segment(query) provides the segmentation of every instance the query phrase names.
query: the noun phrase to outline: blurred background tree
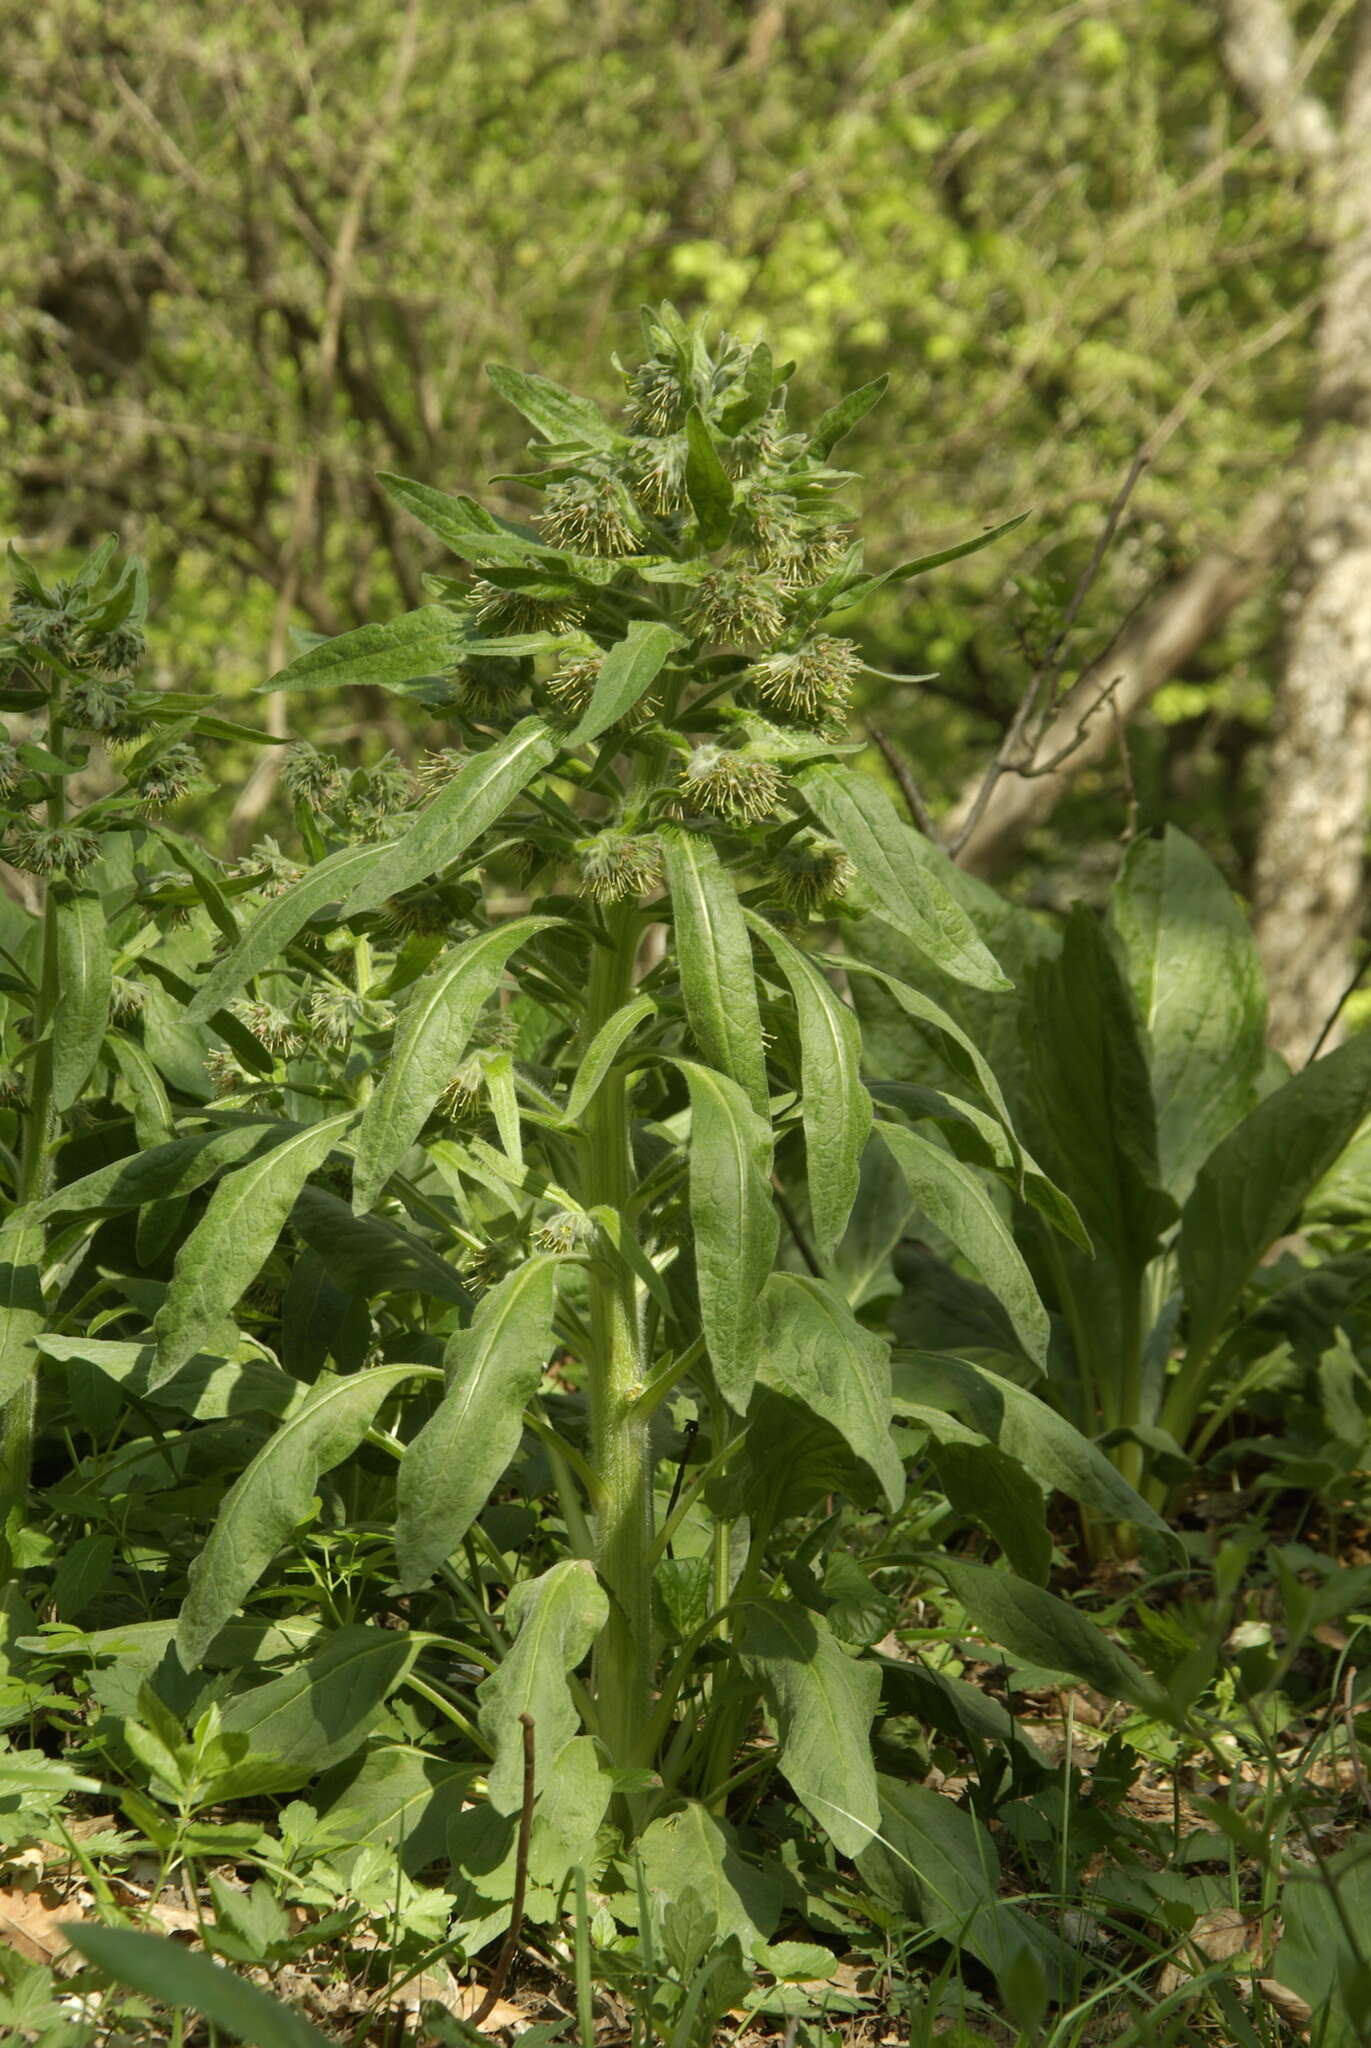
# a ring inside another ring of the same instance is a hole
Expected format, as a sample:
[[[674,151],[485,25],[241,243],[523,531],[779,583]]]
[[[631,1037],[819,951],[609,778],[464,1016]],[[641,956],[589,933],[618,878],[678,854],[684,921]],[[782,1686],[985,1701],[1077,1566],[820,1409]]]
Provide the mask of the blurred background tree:
[[[860,627],[876,667],[938,674],[919,686],[872,682],[866,707],[963,859],[1048,904],[1093,890],[1116,858],[1120,832],[1167,816],[1195,830],[1243,888],[1257,880],[1283,1043],[1305,1050],[1358,948],[1371,712],[1351,654],[1331,744],[1351,778],[1323,864],[1342,862],[1336,902],[1306,894],[1300,927],[1322,923],[1322,952],[1292,951],[1279,907],[1310,835],[1286,824],[1292,783],[1321,816],[1328,763],[1300,718],[1299,629],[1320,550],[1343,552],[1348,494],[1331,510],[1325,482],[1361,418],[1339,361],[1364,296],[1366,225],[1353,217],[1367,0],[919,0],[697,0],[526,0],[453,9],[437,0],[246,0],[229,10],[178,0],[0,0],[9,70],[0,92],[0,405],[7,451],[0,518],[36,556],[58,557],[112,526],[150,562],[160,654],[170,674],[241,693],[281,662],[293,629],[329,634],[421,592],[427,545],[372,484],[378,467],[467,490],[518,464],[524,433],[480,373],[493,357],[614,397],[607,361],[642,301],[668,296],[800,359],[799,403],[813,408],[890,367],[892,391],[844,451],[865,476],[864,520],[883,559],[924,551],[1022,510],[1032,516],[1006,543],[871,606]],[[232,832],[239,842],[273,814],[269,773],[236,791]],[[392,740],[379,700],[327,738],[363,747]],[[1284,666],[1291,678],[1270,775],[1267,739]],[[1039,764],[1070,750],[1051,774],[1014,773],[1035,738]],[[1097,575],[1080,590],[1114,507],[1115,531]],[[1351,574],[1340,602],[1371,601],[1371,576]],[[967,832],[991,758],[1006,764]],[[1301,996],[1311,956],[1329,969]]]

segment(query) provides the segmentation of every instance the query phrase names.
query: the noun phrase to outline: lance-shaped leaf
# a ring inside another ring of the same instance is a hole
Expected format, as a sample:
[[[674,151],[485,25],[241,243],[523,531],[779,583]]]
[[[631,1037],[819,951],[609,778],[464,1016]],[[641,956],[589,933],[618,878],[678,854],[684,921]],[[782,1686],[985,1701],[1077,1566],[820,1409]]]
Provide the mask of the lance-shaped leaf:
[[[397,1363],[373,1367],[343,1378],[321,1377],[307,1400],[279,1426],[222,1500],[205,1546],[190,1565],[188,1593],[178,1620],[176,1642],[182,1665],[191,1670],[200,1662],[219,1629],[238,1612],[246,1596],[291,1534],[311,1517],[318,1477],[343,1461],[359,1445],[384,1400],[411,1377],[429,1375],[432,1369]]]
[[[281,894],[268,901],[249,925],[238,945],[216,965],[195,995],[185,1015],[188,1023],[205,1022],[252,977],[275,963],[311,916],[331,905],[340,905],[363,875],[384,866],[392,854],[392,845],[368,843],[346,847],[326,858]]]
[[[762,1303],[765,1330],[758,1382],[784,1395],[829,1424],[877,1478],[894,1512],[904,1497],[905,1474],[890,1431],[891,1370],[888,1343],[858,1322],[845,1300],[825,1282],[807,1276],[776,1273],[767,1281]]]
[[[756,1111],[765,1114],[769,1103],[761,1022],[750,943],[735,887],[713,844],[701,834],[671,831],[662,835],[666,871],[671,892],[677,955],[687,1018],[693,1038],[705,1060],[738,1083]]]
[[[479,1689],[479,1726],[495,1748],[488,1780],[489,1799],[498,1812],[512,1813],[521,1805],[523,1784],[523,1744],[519,1715],[529,1713],[535,1724],[535,1756],[539,1783],[544,1782],[557,1756],[579,1731],[579,1716],[568,1685],[568,1676],[580,1664],[608,1619],[609,1603],[588,1560],[563,1560],[534,1580],[521,1582],[509,1597],[505,1619],[518,1628],[513,1644],[496,1670]]]
[[[447,676],[461,658],[464,644],[471,636],[471,622],[444,605],[426,605],[390,621],[370,624],[324,641],[304,652],[270,678],[263,690],[365,687],[395,688],[420,678]]]
[[[708,425],[698,405],[691,405],[686,418],[687,457],[685,471],[686,491],[698,522],[701,540],[707,549],[717,548],[727,539],[732,520],[733,486],[713,443]]]
[[[295,1127],[263,1121],[197,1133],[114,1162],[59,1188],[33,1208],[35,1220],[45,1220],[55,1215],[128,1211],[162,1198],[182,1198],[226,1169],[273,1147]]]
[[[809,437],[811,449],[816,458],[823,459],[883,398],[890,382],[888,373],[883,375],[849,393],[823,414]]]
[[[419,983],[398,1022],[394,1045],[378,1089],[367,1104],[357,1138],[353,1207],[360,1216],[374,1204],[396,1167],[414,1141],[464,1053],[480,1010],[497,986],[511,953],[557,919],[530,916],[497,926],[456,947]]]
[[[363,874],[344,900],[343,914],[348,917],[376,907],[389,897],[442,871],[462,855],[502,814],[512,800],[559,751],[562,742],[541,719],[532,716],[520,722],[502,740],[472,758],[434,798],[405,832],[382,847],[383,866]]]
[[[112,975],[104,908],[99,895],[83,891],[56,903],[56,940],[58,975],[58,1004],[53,1018],[52,1065],[53,1106],[60,1112],[70,1109],[80,1096],[98,1058],[108,1023]]]
[[[45,1318],[41,1273],[44,1244],[43,1229],[32,1208],[15,1210],[0,1228],[0,1409],[25,1385],[36,1368],[34,1341],[43,1329]]]
[[[880,574],[854,580],[843,593],[842,609],[851,608],[881,588],[891,583],[909,580],[930,570],[980,551],[1023,524],[1031,516],[1026,511],[963,541],[906,562]]]
[[[218,1320],[229,1313],[266,1262],[309,1174],[317,1169],[354,1118],[351,1110],[317,1125],[288,1127],[285,1135],[261,1157],[225,1176],[211,1197],[204,1214],[178,1251],[168,1292],[154,1322],[159,1358],[154,1384],[169,1379],[195,1353]]]
[[[657,676],[673,649],[685,644],[682,634],[661,621],[637,620],[630,624],[625,638],[607,652],[600,668],[589,705],[566,743],[571,747],[596,739],[632,709]]]
[[[326,1188],[312,1185],[304,1187],[291,1214],[292,1225],[318,1254],[329,1273],[343,1291],[366,1300],[411,1291],[461,1306],[469,1305],[470,1296],[453,1266],[422,1240],[388,1217],[357,1218],[345,1202]]]
[[[690,1092],[692,1114],[689,1160],[689,1204],[701,1318],[715,1380],[727,1403],[739,1413],[745,1413],[759,1363],[763,1330],[761,1296],[775,1258],[779,1231],[771,1195],[772,1133],[768,1122],[757,1115],[736,1083],[704,1066],[680,1061]]]
[[[408,1446],[398,1477],[395,1540],[401,1584],[406,1591],[421,1586],[456,1548],[483,1507],[519,1446],[524,1408],[540,1384],[551,1343],[557,1260],[547,1255],[527,1260],[484,1297],[470,1327],[451,1338],[444,1360],[448,1386],[437,1409]]]
[[[519,411],[546,441],[556,444],[578,443],[597,449],[612,449],[619,437],[592,402],[573,394],[549,379],[495,363],[486,364],[486,373],[497,392]]]
[[[1010,1573],[959,1558],[940,1557],[934,1565],[972,1621],[991,1640],[1023,1661],[1072,1676],[1109,1698],[1125,1701],[1148,1715],[1170,1719],[1164,1692],[1154,1681],[1092,1621],[1060,1598]]]
[[[842,764],[829,762],[805,768],[796,779],[804,799],[829,834],[849,853],[872,913],[901,932],[931,962],[955,978],[984,990],[1003,990],[1011,986],[980,937],[968,914],[940,881],[907,850],[910,831],[874,779]]]
[[[1049,1318],[1012,1233],[979,1174],[917,1132],[881,1121],[875,1127],[903,1173],[910,1193],[924,1214],[949,1238],[1004,1307],[1028,1356],[1044,1365],[1050,1334]]]
[[[1309,1065],[1267,1097],[1219,1144],[1200,1170],[1183,1211],[1179,1240],[1179,1267],[1189,1318],[1189,1356],[1196,1360],[1212,1346],[1252,1270],[1272,1242],[1292,1225],[1307,1197],[1371,1111],[1371,1034],[1363,1034]]]
[[[353,1624],[334,1632],[317,1652],[282,1675],[230,1699],[221,1709],[222,1733],[247,1737],[250,1752],[241,1764],[230,1767],[214,1788],[219,1799],[238,1798],[299,1787],[354,1753],[365,1740],[390,1695],[417,1655],[418,1639],[403,1630]]]
[[[62,1932],[77,1952],[111,1978],[171,2008],[201,2013],[231,2036],[256,2048],[330,2048],[330,2038],[299,2013],[227,1968],[165,1936],[84,1922],[68,1924]]]
[[[861,1079],[861,1028],[855,1013],[839,998],[815,962],[754,913],[745,913],[748,923],[769,948],[790,989],[796,1006],[801,1064],[802,1119],[805,1136],[808,1191],[816,1241],[821,1257],[828,1257],[844,1234],[857,1192],[862,1154],[872,1123],[871,1099]]]
[[[777,1726],[781,1769],[798,1798],[844,1856],[856,1856],[869,1844],[879,1827],[879,1801],[869,1734],[881,1691],[879,1669],[846,1654],[822,1617],[790,1601],[760,1600],[745,1603],[738,1648],[744,1668],[765,1693]]]
[[[618,1054],[641,1022],[656,1013],[658,1006],[654,997],[639,994],[613,1014],[594,1036],[581,1059],[560,1119],[566,1128],[576,1125],[613,1065]]]

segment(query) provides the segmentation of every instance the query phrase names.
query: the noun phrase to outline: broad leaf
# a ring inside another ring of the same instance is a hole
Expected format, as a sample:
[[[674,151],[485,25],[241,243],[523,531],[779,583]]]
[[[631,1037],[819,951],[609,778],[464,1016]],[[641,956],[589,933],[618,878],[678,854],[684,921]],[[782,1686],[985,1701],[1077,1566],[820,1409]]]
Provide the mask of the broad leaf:
[[[1021,1465],[1043,1485],[1115,1522],[1145,1526],[1171,1539],[1170,1527],[1133,1489],[1095,1445],[1045,1401],[984,1365],[936,1353],[896,1353],[891,1366],[894,1410],[898,1413],[911,1406],[940,1408],[956,1416]]]
[[[806,1276],[776,1273],[767,1282],[763,1302],[765,1328],[758,1382],[794,1401],[832,1426],[852,1451],[877,1478],[894,1513],[904,1496],[904,1471],[890,1434],[890,1352],[885,1339],[859,1324],[845,1301],[826,1283]]]
[[[485,1504],[519,1446],[524,1406],[538,1390],[551,1346],[557,1260],[544,1255],[526,1261],[484,1297],[470,1327],[451,1338],[445,1358],[447,1387],[439,1406],[407,1448],[398,1478],[395,1544],[402,1587],[411,1591],[425,1582],[452,1553]]]
[[[307,1400],[280,1425],[225,1496],[203,1549],[190,1565],[188,1593],[177,1626],[177,1649],[187,1670],[199,1664],[220,1628],[239,1611],[244,1599],[284,1543],[312,1514],[318,1477],[350,1455],[364,1437],[383,1401],[423,1368],[400,1364],[376,1366],[345,1378],[321,1377]]]
[[[763,1331],[760,1298],[774,1261],[779,1233],[770,1184],[772,1141],[770,1125],[753,1111],[738,1084],[704,1066],[680,1061],[690,1093],[692,1115],[689,1161],[689,1201],[701,1319],[715,1381],[729,1406],[744,1414],[758,1367]]]
[[[590,702],[565,744],[572,748],[598,738],[634,707],[654,680],[674,648],[684,645],[683,636],[662,621],[636,620],[629,625],[626,637],[610,649],[603,659]]]
[[[34,1341],[45,1325],[41,1270],[44,1248],[44,1232],[33,1208],[15,1210],[0,1228],[0,1410],[29,1380],[36,1367]]]
[[[270,678],[263,690],[371,687],[393,689],[421,678],[446,676],[462,657],[464,642],[471,638],[471,622],[444,605],[427,605],[386,622],[369,624],[326,640],[307,650]]]
[[[79,1954],[116,1981],[173,2008],[200,2013],[249,2048],[330,2048],[330,2038],[294,2010],[228,1969],[168,1937],[88,1922],[65,1924],[62,1932]]]
[[[1005,1309],[1028,1357],[1044,1365],[1050,1336],[1049,1318],[1011,1231],[979,1174],[914,1130],[879,1121],[875,1129],[901,1168],[912,1198],[927,1217],[956,1246]]]
[[[698,405],[692,405],[687,413],[685,487],[698,523],[702,544],[709,550],[719,547],[727,538],[732,524],[733,486],[714,446],[708,425]]]
[[[782,1771],[799,1799],[844,1856],[857,1856],[868,1844],[879,1827],[879,1805],[869,1732],[880,1695],[880,1675],[875,1666],[850,1657],[840,1647],[822,1617],[790,1601],[760,1600],[746,1603],[741,1620],[739,1655],[746,1671],[763,1690],[776,1722]]]
[[[930,1453],[934,1469],[951,1506],[983,1527],[1000,1546],[1014,1571],[1035,1585],[1046,1585],[1055,1546],[1046,1522],[1043,1491],[1022,1466],[988,1441],[974,1441],[954,1423],[949,1434],[947,1417],[912,1405],[908,1412],[931,1428]]]
[[[828,1258],[845,1232],[857,1191],[862,1155],[872,1124],[871,1099],[861,1079],[861,1028],[855,1013],[840,999],[814,961],[756,915],[746,912],[748,924],[766,943],[790,989],[796,1007],[800,1048],[802,1108],[810,1208],[820,1258]]]
[[[1189,1317],[1188,1354],[1193,1361],[1210,1349],[1264,1251],[1295,1222],[1303,1203],[1371,1111],[1371,1034],[1363,1034],[1306,1067],[1266,1098],[1219,1145],[1201,1169],[1183,1211],[1179,1241],[1180,1276]]]
[[[53,1019],[52,1066],[53,1105],[58,1112],[66,1112],[79,1099],[98,1058],[109,1019],[112,972],[104,905],[95,892],[80,892],[56,903],[56,947],[58,978],[58,1000]]]
[[[486,373],[497,392],[516,408],[546,441],[556,444],[579,444],[602,450],[612,449],[619,437],[592,402],[572,393],[543,376],[528,373],[500,364],[486,364]]]
[[[716,1939],[721,1943],[735,1936],[746,1955],[774,1931],[780,1914],[781,1892],[775,1877],[742,1855],[733,1827],[697,1800],[689,1800],[678,1810],[652,1821],[635,1846],[649,1897],[666,1914],[688,1887],[702,1895],[714,1918]]]
[[[341,1768],[318,1791],[316,1803],[322,1819],[334,1818],[350,1840],[379,1843],[394,1851],[402,1869],[411,1877],[444,1857],[448,1825],[461,1808],[473,1774],[473,1766],[450,1764],[429,1751],[396,1743],[370,1749],[360,1761]]]
[[[567,1680],[586,1655],[609,1616],[608,1600],[588,1562],[568,1558],[532,1580],[519,1583],[505,1609],[507,1622],[518,1630],[501,1664],[479,1688],[479,1725],[496,1750],[488,1779],[489,1798],[496,1811],[509,1814],[520,1808],[523,1786],[523,1740],[519,1716],[527,1712],[535,1723],[535,1756],[540,1784],[561,1751],[579,1730],[579,1718]]]
[[[966,912],[933,874],[905,850],[912,829],[905,826],[888,798],[872,778],[842,764],[829,762],[807,767],[795,778],[805,801],[827,831],[850,854],[870,911],[906,936],[927,959],[953,977],[985,990],[1002,990],[1010,987]]]
[[[760,1114],[768,1109],[764,1044],[750,942],[735,886],[711,841],[699,833],[672,830],[662,835],[684,1002],[691,1033],[704,1059],[736,1082]]]
[[[460,1306],[469,1305],[470,1297],[454,1267],[422,1241],[389,1217],[356,1217],[344,1201],[325,1188],[310,1184],[302,1190],[289,1219],[294,1227],[319,1256],[342,1291],[369,1300],[410,1291]]]
[[[196,1350],[219,1319],[229,1313],[269,1257],[308,1176],[324,1163],[335,1143],[353,1123],[352,1110],[319,1124],[292,1128],[263,1156],[225,1176],[211,1197],[204,1214],[177,1253],[171,1283],[153,1324],[158,1346],[157,1381],[169,1379]]]
[[[1121,1700],[1156,1718],[1170,1718],[1165,1693],[1147,1674],[1097,1626],[1068,1603],[1010,1573],[958,1558],[941,1556],[935,1567],[975,1625],[992,1641],[1027,1663],[1066,1674],[1087,1684],[1107,1698]]]
[[[141,1208],[150,1201],[173,1198],[181,1199],[228,1168],[272,1149],[297,1127],[263,1120],[197,1133],[114,1162],[59,1188],[33,1208],[34,1219],[41,1221],[57,1215],[88,1213],[115,1213]]]
[[[209,1354],[193,1356],[170,1381],[151,1385],[156,1353],[152,1344],[43,1333],[36,1343],[43,1355],[61,1364],[85,1364],[124,1387],[130,1396],[202,1421],[257,1412],[282,1418],[304,1402],[310,1390],[268,1358],[253,1357],[231,1360]]]
[[[529,716],[494,745],[475,755],[440,791],[404,832],[381,848],[382,864],[364,872],[344,900],[343,916],[352,916],[375,908],[389,897],[436,875],[460,857],[504,812],[512,800],[558,753],[562,741],[541,719]]]
[[[1161,838],[1143,837],[1132,843],[1110,903],[1110,920],[1122,946],[1146,1039],[1156,1113],[1158,1158],[1162,1183],[1177,1201],[1184,1201],[1204,1160],[1255,1103],[1265,1055],[1265,995],[1260,962],[1247,917],[1221,873],[1195,843],[1173,826]]]
[[[219,1799],[239,1798],[296,1788],[355,1753],[381,1715],[386,1699],[411,1666],[419,1648],[415,1639],[405,1631],[353,1624],[331,1634],[320,1649],[282,1675],[230,1698],[220,1707],[222,1733],[247,1737],[250,1755],[215,1785]]]
[[[462,1058],[479,1013],[499,983],[510,955],[535,935],[558,921],[549,917],[525,917],[496,926],[449,951],[414,990],[397,1023],[394,1043],[378,1089],[366,1106],[357,1137],[353,1202],[359,1216],[372,1207],[420,1131]]]
[[[329,906],[340,905],[363,875],[388,866],[392,845],[366,843],[343,847],[262,907],[233,951],[216,964],[196,993],[185,1015],[189,1023],[208,1021],[252,977],[276,962],[309,919]],[[387,883],[381,898],[391,891]]]

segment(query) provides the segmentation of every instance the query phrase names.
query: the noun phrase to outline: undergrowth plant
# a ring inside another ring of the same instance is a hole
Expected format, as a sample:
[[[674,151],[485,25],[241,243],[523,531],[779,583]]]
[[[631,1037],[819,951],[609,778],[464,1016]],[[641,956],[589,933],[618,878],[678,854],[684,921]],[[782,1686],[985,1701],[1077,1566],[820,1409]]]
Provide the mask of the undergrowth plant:
[[[1046,1359],[1049,1319],[988,1189],[987,1171],[1078,1244],[1086,1237],[1073,1207],[1024,1150],[985,1052],[931,991],[935,977],[1002,1000],[1008,977],[846,734],[861,648],[839,628],[865,596],[948,556],[870,573],[840,511],[834,449],[885,388],[869,384],[803,431],[787,419],[789,366],[660,311],[647,315],[623,425],[541,378],[497,366],[490,375],[538,432],[530,526],[401,478],[385,487],[465,564],[412,613],[309,648],[269,685],[300,694],[377,684],[410,700],[435,739],[413,786],[393,759],[344,765],[305,741],[284,762],[306,861],[263,849],[247,877],[202,872],[182,967],[198,979],[169,1048],[181,1092],[163,1141],[91,1165],[71,1144],[8,1227],[93,1233],[114,1298],[97,1327],[58,1285],[38,1334],[59,1418],[97,1382],[127,1463],[194,1518],[210,1471],[238,1470],[182,1578],[186,1541],[140,1567],[136,1604],[105,1613],[152,1689],[135,1709],[144,1750],[190,1758],[201,1803],[344,1763],[402,1693],[486,1786],[448,1834],[468,1944],[502,1929],[518,1877],[517,1816],[532,1810],[528,1913],[554,1919],[567,1869],[583,1866],[641,1934],[641,1898],[701,1891],[700,1919],[750,1952],[777,1923],[778,1894],[741,1854],[734,1828],[775,1812],[776,1772],[839,1856],[862,1857],[883,1825],[870,1730],[893,1669],[870,1650],[895,1612],[883,1587],[922,1559],[989,1628],[1058,1631],[1064,1669],[1092,1631],[1048,1591],[1047,1495],[1056,1488],[1116,1521],[1163,1526],[1102,1455],[1031,1393],[975,1360],[906,1381],[897,1441],[879,1275],[912,1201],[984,1276],[1031,1358]],[[882,982],[955,1067],[984,1155],[969,1165],[938,1139],[942,1098],[875,1082],[847,990],[843,934],[855,917],[882,919],[918,964]],[[940,1482],[998,1545],[1009,1569],[943,1556],[906,1491],[903,1452],[934,1444]],[[1154,1705],[1143,1675],[1099,1636],[1100,1665]],[[118,1645],[106,1630],[61,1639],[95,1664]],[[107,1514],[95,1475],[67,1495],[77,1515]]]

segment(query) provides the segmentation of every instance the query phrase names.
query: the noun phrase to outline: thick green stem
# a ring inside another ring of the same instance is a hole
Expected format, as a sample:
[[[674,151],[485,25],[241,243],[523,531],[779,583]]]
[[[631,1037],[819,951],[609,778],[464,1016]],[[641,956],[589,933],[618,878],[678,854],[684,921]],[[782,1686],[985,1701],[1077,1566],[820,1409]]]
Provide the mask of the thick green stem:
[[[596,1646],[592,1677],[604,1739],[616,1763],[630,1764],[650,1715],[652,1671],[651,1590],[652,1490],[648,1423],[636,1406],[644,1375],[634,1276],[625,1262],[601,1257],[590,1270],[590,1396],[593,1463],[604,1493],[595,1518],[596,1563],[611,1601],[611,1617]],[[601,1204],[625,1216],[633,1184],[627,1092],[624,1077],[611,1073],[601,1084],[587,1112],[581,1201],[587,1209]],[[638,937],[637,912],[625,907],[608,913],[606,939],[593,962],[583,1042],[587,1043],[629,997]]]
[[[47,1193],[52,1176],[54,1126],[51,1027],[59,999],[56,906],[52,888],[45,883],[37,1000],[31,1022],[35,1049],[20,1153],[17,1209],[39,1201]],[[8,1576],[10,1561],[5,1530],[11,1511],[27,1507],[36,1417],[38,1358],[33,1352],[21,1381],[4,1407],[0,1439],[0,1564]],[[46,804],[48,825],[60,829],[66,817],[65,785],[59,776],[52,785]],[[48,751],[60,756],[62,737],[58,685],[54,682],[47,734]]]

